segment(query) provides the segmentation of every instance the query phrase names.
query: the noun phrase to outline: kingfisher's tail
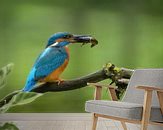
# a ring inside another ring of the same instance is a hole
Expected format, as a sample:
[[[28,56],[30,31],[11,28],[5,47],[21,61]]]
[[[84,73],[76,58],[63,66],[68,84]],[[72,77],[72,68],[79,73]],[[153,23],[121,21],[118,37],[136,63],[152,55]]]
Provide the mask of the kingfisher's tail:
[[[24,88],[23,87],[23,91],[28,92],[32,90],[36,84],[36,81],[34,80],[30,80],[28,81],[27,79],[27,81]]]
[[[35,79],[34,80],[35,69],[33,68],[30,72],[27,79],[25,86],[23,89],[23,91],[28,92],[32,90],[36,84],[37,83]]]

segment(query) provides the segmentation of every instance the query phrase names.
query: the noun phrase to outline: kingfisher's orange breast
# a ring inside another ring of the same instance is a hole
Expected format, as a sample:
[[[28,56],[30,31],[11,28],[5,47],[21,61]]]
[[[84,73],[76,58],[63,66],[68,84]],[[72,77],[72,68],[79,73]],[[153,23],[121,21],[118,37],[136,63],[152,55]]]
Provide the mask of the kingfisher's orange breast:
[[[67,66],[69,61],[69,52],[68,47],[65,47],[65,49],[68,55],[68,57],[60,67],[55,70],[45,78],[41,81],[46,82],[53,82],[59,80],[59,77],[60,75],[64,70]]]
[[[53,82],[59,79],[60,74],[63,72],[67,65],[69,60],[66,59],[64,63],[58,68],[55,70],[49,75],[45,78],[42,80],[45,82]]]

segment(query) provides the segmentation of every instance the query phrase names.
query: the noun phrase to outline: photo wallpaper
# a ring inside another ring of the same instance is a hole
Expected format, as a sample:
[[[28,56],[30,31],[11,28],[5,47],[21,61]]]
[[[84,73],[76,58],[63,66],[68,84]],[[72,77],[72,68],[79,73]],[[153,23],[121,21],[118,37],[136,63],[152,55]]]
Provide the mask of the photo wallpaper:
[[[163,68],[163,9],[160,3],[163,3],[163,2],[158,0],[146,2],[145,0],[124,1],[118,0],[56,0],[38,0],[18,1],[20,0],[8,1],[2,0],[0,3],[0,69],[10,63],[15,64],[11,72],[7,77],[7,83],[4,87],[0,89],[0,99],[13,92],[24,88],[27,78],[35,62],[38,66],[41,64],[50,64],[54,62],[60,63],[55,69],[61,65],[62,60],[69,59],[69,62],[64,70],[59,77],[62,79],[59,83],[69,80],[76,79],[101,70],[108,62],[120,68],[123,67],[130,69],[145,68]],[[94,88],[89,86],[67,91],[55,92],[47,92],[36,99],[33,102],[22,105],[15,106],[8,110],[8,112],[19,113],[44,113],[55,112],[68,113],[85,112],[84,107],[86,100],[93,99]],[[61,42],[69,46],[69,57],[59,56],[61,59],[53,59],[56,54],[47,56],[42,62],[36,63],[36,60],[40,53],[46,52],[46,56],[49,51],[46,49],[48,42],[50,46],[54,46],[63,40],[63,38],[67,38],[70,42]],[[46,77],[49,73],[49,66],[46,66],[42,69],[38,70],[37,77],[39,81]],[[103,90],[103,97],[107,99],[111,98],[108,95],[107,90]],[[108,79],[101,82],[106,84],[110,84],[111,80]],[[55,37],[51,37],[58,32],[63,32]],[[83,35],[79,38],[75,39],[76,35]],[[96,43],[98,40],[98,44],[93,47],[90,46]],[[47,41],[50,37],[54,41]],[[31,84],[33,79],[29,79]],[[26,90],[30,90],[32,88],[26,88]],[[74,39],[76,43],[72,43]],[[55,67],[53,63],[51,67]],[[36,72],[32,73],[36,76]],[[87,44],[82,46],[82,43]],[[49,61],[46,60],[50,57]],[[65,34],[71,34],[68,36]]]

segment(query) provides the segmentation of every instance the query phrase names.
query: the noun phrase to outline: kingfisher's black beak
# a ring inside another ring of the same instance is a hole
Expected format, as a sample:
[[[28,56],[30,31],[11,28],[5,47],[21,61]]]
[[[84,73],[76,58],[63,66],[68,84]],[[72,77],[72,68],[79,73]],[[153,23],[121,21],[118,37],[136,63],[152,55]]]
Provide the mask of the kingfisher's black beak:
[[[91,47],[93,47],[98,44],[98,41],[94,38],[88,35],[73,35],[73,43],[82,43],[82,45],[84,45],[88,43],[91,43]]]

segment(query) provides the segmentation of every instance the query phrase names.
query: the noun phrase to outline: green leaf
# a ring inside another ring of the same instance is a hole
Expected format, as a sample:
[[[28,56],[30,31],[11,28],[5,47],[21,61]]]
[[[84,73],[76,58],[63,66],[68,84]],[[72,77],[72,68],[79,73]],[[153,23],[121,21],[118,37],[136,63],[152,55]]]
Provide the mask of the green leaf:
[[[14,106],[26,104],[33,102],[35,99],[43,95],[43,94],[32,92],[19,92],[18,94],[14,95],[10,101],[6,104],[1,107],[0,109],[0,113],[4,113],[10,108]]]
[[[6,78],[7,76],[11,71],[14,65],[15,64],[11,63],[9,64],[4,67],[0,69],[0,89],[4,87],[6,84]]]
[[[32,92],[21,92],[19,93],[13,97],[12,101],[11,99],[13,106],[27,104],[34,101],[35,99],[43,95],[44,94]]]
[[[6,123],[2,126],[0,126],[0,130],[19,130],[14,124],[10,123]]]

